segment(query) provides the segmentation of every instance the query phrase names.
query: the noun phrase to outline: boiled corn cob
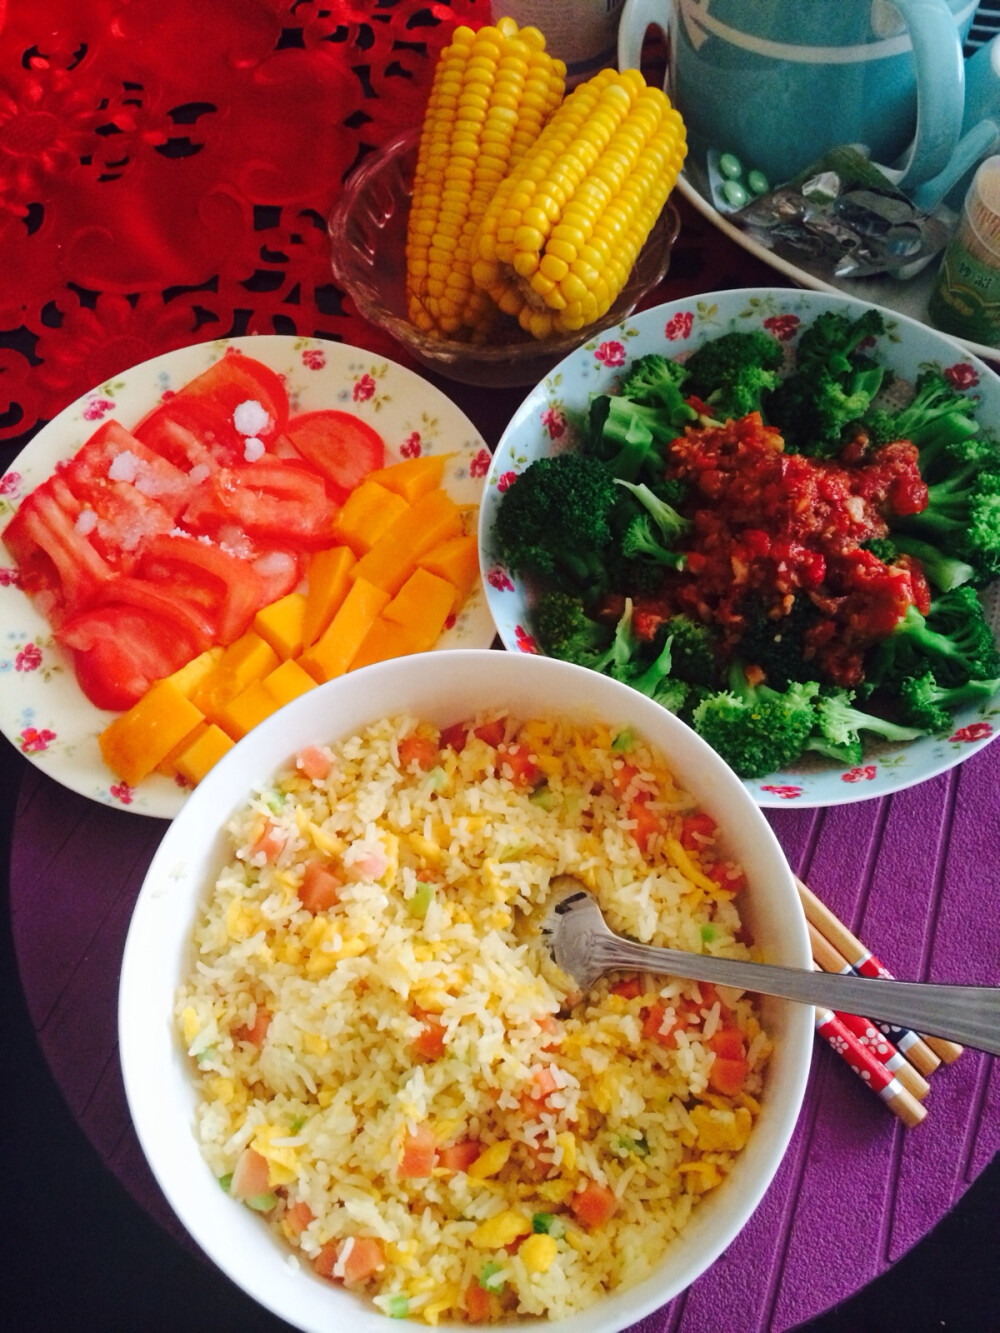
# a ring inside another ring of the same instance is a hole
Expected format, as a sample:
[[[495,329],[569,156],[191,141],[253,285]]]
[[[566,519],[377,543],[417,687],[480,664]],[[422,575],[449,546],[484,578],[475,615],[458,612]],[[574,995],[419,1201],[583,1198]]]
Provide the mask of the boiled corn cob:
[[[686,151],[684,123],[662,90],[648,86],[637,69],[619,73],[606,68],[570,94],[539,136],[533,148],[507,176],[495,192],[479,227],[472,273],[475,283],[535,337],[544,338],[554,331],[576,330],[602,317],[620,293],[681,169]]]
[[[483,339],[496,311],[488,295],[471,281],[473,240],[486,207],[504,176],[528,151],[548,119],[561,102],[565,86],[565,65],[546,52],[544,36],[535,28],[519,29],[513,20],[505,18],[476,32],[460,25],[438,60],[419,144],[406,243],[406,285],[409,319],[424,332],[459,339]]]

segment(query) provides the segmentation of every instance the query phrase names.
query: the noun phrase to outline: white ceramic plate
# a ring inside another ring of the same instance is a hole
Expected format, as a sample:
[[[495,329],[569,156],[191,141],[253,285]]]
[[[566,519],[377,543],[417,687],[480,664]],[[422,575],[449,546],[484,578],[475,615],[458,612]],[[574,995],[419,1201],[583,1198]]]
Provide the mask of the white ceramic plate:
[[[337,742],[379,718],[407,714],[441,726],[467,718],[480,709],[506,709],[521,719],[554,714],[584,722],[632,726],[660,751],[698,802],[720,825],[727,852],[744,866],[750,886],[740,906],[769,961],[802,968],[810,963],[803,912],[784,855],[769,825],[731,772],[695,734],[651,701],[610,679],[555,660],[480,651],[443,654],[441,667],[427,656],[389,661],[336,679],[295,700],[252,731],[210,771],[164,836],[136,901],[123,955],[118,1006],[119,1053],[129,1108],[141,1146],[167,1199],[196,1242],[234,1283],[293,1327],[312,1333],[385,1333],[392,1325],[356,1293],[318,1278],[278,1243],[259,1217],[224,1194],[200,1153],[194,1129],[197,1094],[188,1061],[171,1019],[176,988],[194,961],[192,935],[198,910],[228,858],[224,823],[306,743]],[[609,1333],[632,1326],[686,1287],[727,1248],[753,1212],[781,1162],[794,1127],[808,1078],[814,1039],[810,1007],[764,999],[764,1022],[775,1041],[758,1122],[730,1177],[702,1203],[647,1279],[553,1325],[561,1333]],[[523,1320],[506,1327],[543,1329],[547,1321]],[[447,1322],[441,1333],[467,1333],[470,1325]]]
[[[85,394],[40,431],[0,480],[0,531],[5,526],[23,498],[87,440],[101,422],[114,418],[127,428],[136,424],[170,390],[176,391],[234,347],[283,375],[294,411],[347,407],[376,428],[386,442],[388,462],[418,453],[447,453],[444,487],[459,505],[478,505],[490,452],[470,420],[440,391],[397,363],[341,343],[302,337],[267,335],[217,340],[192,346],[146,361]],[[114,715],[95,708],[80,691],[68,656],[54,642],[50,626],[19,589],[10,553],[0,544],[0,730],[30,760],[61,784],[99,802],[148,815],[170,818],[181,808],[189,790],[156,773],[133,788],[116,780],[101,758],[96,738]],[[438,647],[489,647],[495,633],[481,588],[476,586],[452,627],[441,637]]]
[[[789,342],[823,310],[841,310],[858,315],[865,305],[836,294],[764,288],[712,293],[651,308],[594,338],[562,361],[527,397],[513,417],[494,454],[480,513],[480,558],[487,599],[500,636],[511,651],[540,652],[531,634],[531,613],[525,587],[503,568],[492,546],[491,535],[500,496],[511,478],[536,458],[574,447],[574,416],[586,408],[591,395],[613,391],[623,362],[653,351],[676,357],[731,329],[766,328]],[[818,757],[745,784],[761,806],[830,806],[886,795],[930,778],[956,765],[991,741],[997,733],[1000,699],[999,695],[984,705],[959,710],[947,735],[926,737],[906,744],[882,745],[855,768],[846,769]],[[936,364],[956,383],[980,394],[979,421],[996,433],[1000,432],[1000,376],[954,341],[909,318],[885,311],[888,333],[879,340],[878,359],[911,384],[922,367]],[[998,625],[997,584],[986,600],[995,632]]]
[[[879,305],[929,326],[928,303],[940,261],[937,257],[918,274],[906,280],[885,277],[830,279],[805,261],[796,264],[762,245],[717,210],[713,205],[707,177],[689,163],[678,179],[677,191],[699,212],[746,251],[805,288],[828,293],[842,293],[854,299]],[[996,362],[1000,361],[1000,346],[988,346],[970,340],[956,339],[967,352]]]

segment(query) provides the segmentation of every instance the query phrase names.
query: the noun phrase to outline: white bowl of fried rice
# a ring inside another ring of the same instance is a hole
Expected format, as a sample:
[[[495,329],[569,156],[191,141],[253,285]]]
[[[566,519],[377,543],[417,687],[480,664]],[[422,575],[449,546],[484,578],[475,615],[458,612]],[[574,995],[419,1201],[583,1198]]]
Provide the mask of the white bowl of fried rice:
[[[167,831],[138,897],[123,957],[119,1009],[121,1066],[134,1126],[155,1177],[185,1228],[218,1268],[261,1304],[299,1330],[384,1330],[387,1315],[449,1329],[477,1322],[557,1319],[566,1333],[624,1329],[680,1293],[722,1253],[753,1213],[782,1160],[801,1105],[813,1043],[810,1008],[664,977],[609,974],[583,996],[549,958],[539,928],[556,874],[576,874],[597,897],[614,929],[647,942],[809,968],[808,937],[793,878],[772,830],[747,790],[706,744],[670,713],[616,681],[550,658],[462,649],[384,662],[316,688],[252,731],[201,783]]]

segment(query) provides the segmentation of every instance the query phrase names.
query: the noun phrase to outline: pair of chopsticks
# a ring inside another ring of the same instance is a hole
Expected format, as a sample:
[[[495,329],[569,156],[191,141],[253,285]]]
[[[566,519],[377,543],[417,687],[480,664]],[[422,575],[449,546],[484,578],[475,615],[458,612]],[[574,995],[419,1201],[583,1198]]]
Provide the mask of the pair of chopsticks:
[[[926,1078],[943,1063],[950,1064],[962,1053],[962,1045],[851,1014],[817,1007],[815,1023],[818,1033],[848,1064],[908,1127],[917,1126],[928,1114],[922,1102],[931,1088]],[[892,980],[892,974],[801,880],[795,879],[807,920],[814,963],[817,970]]]

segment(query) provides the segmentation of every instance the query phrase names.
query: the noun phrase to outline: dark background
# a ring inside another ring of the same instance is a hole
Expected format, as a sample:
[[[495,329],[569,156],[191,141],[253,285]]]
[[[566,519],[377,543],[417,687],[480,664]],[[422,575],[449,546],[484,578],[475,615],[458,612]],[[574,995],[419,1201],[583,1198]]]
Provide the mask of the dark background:
[[[23,1333],[281,1333],[289,1327],[255,1305],[205,1261],[184,1250],[141,1210],[102,1162],[71,1115],[45,1063],[32,1029],[18,977],[12,938],[8,888],[10,838],[23,762],[11,746],[0,740],[0,848],[4,893],[0,925],[0,978],[2,997],[0,1038],[9,1079],[0,1127],[0,1214],[2,1218],[0,1261],[0,1328]],[[1000,1333],[1000,1162],[998,1158],[975,1182],[954,1212],[887,1274],[846,1303],[802,1327],[802,1333],[896,1333]]]

